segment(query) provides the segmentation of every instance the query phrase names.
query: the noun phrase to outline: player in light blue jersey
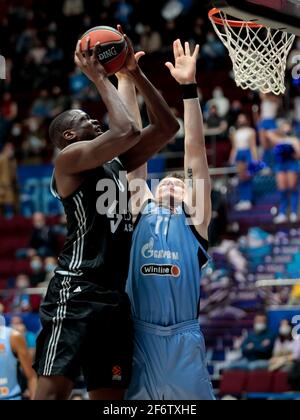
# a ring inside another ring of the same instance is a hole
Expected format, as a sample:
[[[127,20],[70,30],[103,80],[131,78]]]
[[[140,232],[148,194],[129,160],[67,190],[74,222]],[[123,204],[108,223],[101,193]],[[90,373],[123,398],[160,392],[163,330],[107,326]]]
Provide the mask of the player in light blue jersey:
[[[30,398],[33,399],[36,387],[37,380],[36,375],[31,366],[31,357],[27,348],[25,338],[19,332],[0,324],[0,400],[22,400],[22,394],[18,379],[18,364],[19,362],[27,379]],[[0,314],[0,321],[3,319]]]
[[[185,116],[185,170],[187,182],[175,176],[169,176],[161,181],[154,197],[147,185],[147,167],[144,166],[129,175],[132,191],[138,179],[143,179],[138,192],[132,199],[132,211],[135,217],[135,226],[127,288],[127,292],[131,300],[135,329],[135,346],[132,381],[127,394],[127,399],[134,400],[213,400],[214,396],[211,383],[207,369],[204,339],[198,322],[199,308],[201,271],[208,259],[208,228],[211,218],[211,188],[203,129],[203,119],[198,97],[196,79],[196,65],[199,46],[191,53],[189,44],[185,43],[185,51],[179,39],[174,43],[175,67],[170,63],[166,64],[175,80],[182,85]],[[136,99],[135,88],[125,74],[119,74],[119,91],[127,107],[141,126],[141,118]]]

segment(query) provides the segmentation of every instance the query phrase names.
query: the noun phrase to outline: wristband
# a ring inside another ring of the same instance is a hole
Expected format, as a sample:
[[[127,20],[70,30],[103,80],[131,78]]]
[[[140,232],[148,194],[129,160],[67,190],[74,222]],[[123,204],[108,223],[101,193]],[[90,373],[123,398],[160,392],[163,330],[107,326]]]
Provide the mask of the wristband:
[[[183,96],[183,100],[192,99],[197,99],[198,97],[198,88],[197,84],[193,83],[195,84],[183,85],[181,85]]]

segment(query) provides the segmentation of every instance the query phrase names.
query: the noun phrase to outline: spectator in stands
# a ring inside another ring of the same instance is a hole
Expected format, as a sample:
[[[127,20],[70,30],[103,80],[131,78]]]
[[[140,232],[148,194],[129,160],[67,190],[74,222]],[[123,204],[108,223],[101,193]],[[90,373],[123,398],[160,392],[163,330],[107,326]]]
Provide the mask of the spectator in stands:
[[[78,16],[84,13],[84,4],[83,0],[64,0],[63,5],[63,14],[67,17],[74,16]]]
[[[17,163],[15,157],[15,151],[14,147],[11,143],[7,143],[4,147],[3,151],[0,154],[0,214],[3,214],[9,217],[13,214],[17,214],[19,207],[19,199],[17,177]]]
[[[43,162],[42,158],[42,154],[45,149],[47,144],[46,140],[44,136],[45,135],[44,131],[42,127],[42,120],[36,117],[32,117],[27,120],[26,124],[28,129],[28,133],[25,137],[25,139],[22,145],[23,156],[25,163],[30,164],[40,164]]]
[[[286,223],[289,221],[294,224],[298,221],[299,201],[299,193],[298,189],[299,173],[300,145],[299,139],[293,135],[293,131],[292,124],[287,121],[282,122],[278,131],[276,132],[269,133],[269,137],[274,148],[276,177],[278,190],[281,196],[278,216],[273,220],[277,224]],[[288,218],[289,200],[291,205],[290,214]]]
[[[242,104],[239,100],[233,100],[230,106],[230,109],[227,118],[229,128],[234,127],[236,126],[239,115],[243,113],[243,109]]]
[[[211,70],[218,66],[220,62],[225,56],[225,48],[223,44],[218,38],[215,32],[211,31],[207,34],[206,42],[203,45],[201,53],[203,58],[205,61],[206,69]]]
[[[222,137],[226,132],[228,127],[228,125],[225,119],[221,118],[219,114],[218,115],[218,110],[216,105],[212,105],[209,109],[205,119],[205,123],[206,135]]]
[[[237,361],[229,363],[226,367],[226,370],[251,370],[249,371],[264,369],[268,369],[270,358],[271,360],[274,344],[274,337],[268,326],[268,317],[264,314],[260,314],[255,317],[254,324],[254,331],[248,335],[248,337],[242,342],[241,347],[242,358]]]
[[[56,255],[57,247],[56,238],[52,228],[48,227],[46,223],[46,218],[44,214],[38,212],[33,215],[33,230],[29,245],[31,256],[33,251],[38,255],[42,257],[51,256]]]
[[[116,6],[116,10],[114,14],[114,18],[119,22],[126,27],[130,24],[130,18],[134,10],[132,5],[127,1],[125,0],[118,0]]]
[[[162,41],[161,36],[159,32],[152,29],[150,25],[145,25],[143,28],[143,32],[140,39],[140,46],[141,50],[146,52],[147,53],[152,53],[156,52],[160,50],[162,46]]]
[[[64,55],[64,54],[61,48],[57,46],[57,41],[56,36],[52,35],[50,35],[47,40],[47,51],[44,58],[43,63],[48,66],[53,67],[54,65],[56,66],[61,62],[63,61]]]
[[[2,102],[0,106],[0,113],[5,120],[10,123],[12,123],[16,118],[18,114],[18,106],[16,102],[14,101],[10,92],[6,92],[3,96],[3,98]]]
[[[213,97],[212,99],[208,101],[207,106],[209,110],[214,105],[216,106],[218,115],[222,118],[226,117],[230,109],[230,103],[229,99],[225,97],[223,89],[220,87],[216,87],[213,92]]]
[[[67,219],[64,213],[62,216],[61,214],[59,221],[53,228],[53,232],[55,235],[65,237],[67,234]]]
[[[30,288],[30,277],[24,274],[21,274],[17,276],[15,284],[15,291],[11,304],[11,312],[15,313],[20,312],[30,312],[32,308],[31,309],[31,305],[30,296],[26,293],[26,289]]]
[[[59,114],[63,112],[70,107],[70,102],[68,98],[64,95],[60,86],[54,86],[52,90],[52,99],[51,114],[51,118],[54,118]]]
[[[278,129],[277,120],[279,113],[280,107],[282,103],[282,99],[280,97],[273,94],[261,94],[261,105],[260,116],[258,120],[258,125],[260,137],[260,143],[263,149],[263,154],[262,159],[269,167],[273,168],[274,160],[272,151],[273,147],[269,136],[270,132],[271,134]]]
[[[80,100],[84,100],[87,98],[89,89],[91,84],[89,80],[81,71],[77,66],[69,76],[69,87],[72,95],[74,99]]]
[[[47,52],[47,50],[45,46],[41,40],[37,37],[35,37],[33,45],[29,52],[29,56],[36,68],[40,67],[43,63]]]
[[[44,280],[38,284],[38,287],[48,287],[48,286],[54,275],[56,267],[57,267],[57,259],[53,257],[48,257],[45,259],[44,266],[44,272],[45,272],[44,276]]]
[[[236,130],[231,134],[232,144],[232,150],[230,160],[231,165],[237,164],[237,169],[239,181],[239,202],[236,207],[236,210],[241,211],[249,210],[252,208],[253,194],[253,178],[249,171],[249,165],[252,161],[256,161],[258,158],[256,143],[256,131],[251,127],[248,116],[244,114],[240,114],[237,121]]]
[[[12,98],[11,92],[4,93],[2,101],[0,103],[0,148],[5,143],[10,130],[18,114],[18,107],[16,102]]]
[[[42,283],[44,283],[46,275],[43,261],[40,256],[36,255],[32,257],[30,261],[30,265],[32,272],[30,279],[31,286],[35,287]]]
[[[33,103],[31,111],[31,115],[34,117],[43,118],[51,118],[52,107],[52,103],[50,99],[49,94],[47,89],[42,89],[39,94],[39,95],[35,100]]]
[[[19,316],[14,316],[11,318],[10,325],[11,327],[20,333],[25,336],[27,346],[32,358],[32,360],[34,360],[36,345],[36,338],[37,338],[36,334],[30,331],[28,331],[21,317]]]
[[[281,321],[279,332],[279,335],[275,343],[273,352],[273,356],[269,364],[269,371],[275,371],[279,370],[289,372],[293,366],[294,362],[300,362],[300,340],[293,339],[292,331],[293,327],[291,322],[286,319]]]
[[[202,17],[198,17],[195,21],[191,35],[191,42],[193,42],[202,46],[205,41],[206,34],[205,33],[205,23]]]

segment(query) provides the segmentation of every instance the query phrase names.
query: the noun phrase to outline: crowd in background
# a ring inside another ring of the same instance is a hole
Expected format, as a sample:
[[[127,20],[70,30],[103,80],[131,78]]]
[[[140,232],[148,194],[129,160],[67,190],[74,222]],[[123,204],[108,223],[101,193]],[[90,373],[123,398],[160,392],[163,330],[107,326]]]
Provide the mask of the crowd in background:
[[[214,32],[206,16],[207,10],[201,3],[190,0],[167,0],[151,3],[145,0],[109,0],[96,2],[88,0],[65,0],[60,2],[21,0],[12,3],[5,0],[0,9],[0,52],[6,58],[7,78],[0,85],[0,213],[17,213],[19,199],[16,178],[16,163],[33,164],[50,163],[53,159],[53,149],[49,141],[47,131],[51,120],[64,110],[71,108],[81,108],[101,119],[106,126],[105,112],[98,94],[86,77],[75,67],[73,57],[76,40],[88,29],[96,25],[112,25],[121,24],[132,39],[136,48],[144,50],[148,55],[148,70],[150,78],[157,78],[162,93],[170,97],[170,86],[164,86],[164,66],[155,66],[169,59],[173,40],[179,38],[200,44],[199,75],[217,72],[213,90],[207,91],[200,81],[199,94],[204,113],[208,143],[211,136],[216,136],[218,141],[230,142],[230,138],[241,114],[246,114],[247,124],[256,130],[256,143],[267,152],[272,148],[266,131],[276,129],[276,118],[288,118],[294,122],[295,135],[299,135],[300,117],[300,99],[299,81],[287,80],[290,100],[284,98],[277,101],[262,99],[256,93],[245,92],[238,98],[232,92],[223,93],[227,86],[220,87],[218,78],[221,70],[223,77],[232,79],[230,62],[225,48]],[[250,209],[252,202],[251,180],[246,165],[238,165],[241,188],[241,199],[237,210]],[[168,147],[169,151],[183,151],[183,130]],[[285,212],[288,200],[287,187],[280,185],[283,203],[281,214]],[[221,157],[220,165],[235,164],[235,160],[228,162],[228,153]],[[182,108],[172,104],[175,113],[182,121]],[[295,222],[295,209],[298,204],[294,193],[292,218]],[[270,154],[261,152],[260,157],[270,163]],[[291,57],[297,56],[300,46],[297,41]],[[3,206],[9,207],[3,212]],[[285,221],[282,214],[280,221]]]

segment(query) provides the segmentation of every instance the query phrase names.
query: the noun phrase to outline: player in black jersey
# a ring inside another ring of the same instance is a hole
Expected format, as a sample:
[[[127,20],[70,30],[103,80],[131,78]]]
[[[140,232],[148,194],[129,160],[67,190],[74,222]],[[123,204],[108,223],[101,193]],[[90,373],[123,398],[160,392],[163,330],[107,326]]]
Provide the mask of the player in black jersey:
[[[96,86],[108,110],[110,121],[110,130],[102,134],[100,124],[81,111],[69,111],[56,118],[50,128],[50,137],[60,151],[56,161],[52,185],[52,192],[62,200],[68,220],[68,236],[63,250],[59,258],[59,265],[49,287],[40,311],[43,329],[38,338],[35,368],[40,376],[36,400],[68,399],[77,375],[82,371],[86,380],[91,399],[121,399],[130,379],[132,356],[132,329],[129,300],[125,292],[125,283],[127,275],[132,234],[132,218],[130,212],[121,210],[119,194],[106,212],[102,212],[99,203],[102,187],[100,183],[110,181],[111,191],[104,191],[108,195],[117,192],[128,195],[126,177],[120,171],[131,171],[139,167],[162,148],[177,132],[178,124],[167,104],[141,71],[138,62],[143,53],[134,54],[132,46],[126,37],[129,48],[129,55],[123,71],[131,78],[144,98],[151,117],[150,125],[141,132],[136,126],[133,119],[128,113],[116,89],[110,82],[104,69],[97,59],[97,47],[92,56],[81,51],[79,42],[75,54],[75,62]]]

